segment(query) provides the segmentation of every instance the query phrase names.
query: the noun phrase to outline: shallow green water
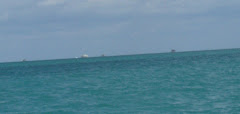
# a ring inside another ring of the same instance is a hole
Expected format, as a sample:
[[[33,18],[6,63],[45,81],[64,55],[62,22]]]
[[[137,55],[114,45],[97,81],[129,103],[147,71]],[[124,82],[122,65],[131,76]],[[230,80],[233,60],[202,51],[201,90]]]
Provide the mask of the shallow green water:
[[[240,49],[234,49],[232,50],[225,50],[179,53],[139,55],[81,59],[56,60],[50,61],[21,62],[19,63],[4,63],[0,64],[0,113],[82,113],[240,113]]]

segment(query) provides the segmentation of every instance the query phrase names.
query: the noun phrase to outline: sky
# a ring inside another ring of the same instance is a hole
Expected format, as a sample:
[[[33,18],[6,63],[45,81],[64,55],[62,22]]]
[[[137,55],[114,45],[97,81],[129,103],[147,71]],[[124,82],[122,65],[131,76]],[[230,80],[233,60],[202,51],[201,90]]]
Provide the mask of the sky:
[[[172,49],[179,51],[208,50],[215,49],[240,48],[239,41],[240,43],[240,1],[238,0],[7,0],[0,0],[0,62],[19,61],[23,59],[32,60],[57,59],[64,58],[72,58],[86,54],[90,56],[99,56],[103,54],[111,56],[114,55],[121,55],[168,52]]]

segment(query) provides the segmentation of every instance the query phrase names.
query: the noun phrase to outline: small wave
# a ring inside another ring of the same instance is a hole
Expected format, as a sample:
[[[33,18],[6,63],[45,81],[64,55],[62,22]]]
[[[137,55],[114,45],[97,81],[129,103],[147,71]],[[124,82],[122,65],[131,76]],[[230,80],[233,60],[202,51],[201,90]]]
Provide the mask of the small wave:
[[[2,104],[6,103],[6,101],[0,101],[0,104]]]

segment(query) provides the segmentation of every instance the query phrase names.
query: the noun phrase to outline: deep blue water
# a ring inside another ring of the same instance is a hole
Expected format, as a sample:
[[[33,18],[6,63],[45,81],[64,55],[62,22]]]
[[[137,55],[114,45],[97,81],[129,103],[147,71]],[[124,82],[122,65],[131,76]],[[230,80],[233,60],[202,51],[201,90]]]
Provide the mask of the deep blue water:
[[[0,113],[95,113],[185,113],[240,113],[240,49],[233,49],[231,50],[204,51],[198,52],[172,53],[158,54],[135,55],[129,56],[107,57],[80,59],[69,59],[61,60],[41,61],[10,63],[0,63]]]

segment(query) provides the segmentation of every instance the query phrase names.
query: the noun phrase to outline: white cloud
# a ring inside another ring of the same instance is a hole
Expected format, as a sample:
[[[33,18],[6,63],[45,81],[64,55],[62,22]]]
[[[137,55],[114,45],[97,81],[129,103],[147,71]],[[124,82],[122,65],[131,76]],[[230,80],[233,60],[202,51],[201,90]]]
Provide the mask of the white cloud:
[[[92,12],[100,14],[135,14],[158,13],[171,13],[178,14],[189,13],[193,13],[206,12],[212,9],[223,6],[236,6],[240,5],[240,1],[238,0],[232,0],[228,1],[224,0],[38,0],[37,2],[32,0],[13,0],[9,1],[0,1],[0,11],[8,12],[11,14],[12,12],[31,11],[33,12],[37,10],[40,11],[46,7],[43,6],[51,6],[51,10],[52,10],[57,6],[59,6],[57,10],[62,11],[66,13],[73,13]],[[47,10],[42,10],[48,13]],[[35,6],[39,6],[40,7],[35,7]]]
[[[46,0],[39,2],[38,5],[47,6],[56,5],[60,4],[64,4],[65,0]]]
[[[209,11],[207,10],[213,9],[220,6],[225,6],[235,4],[239,4],[240,2],[235,0],[230,1],[218,0],[149,0],[145,1],[139,0],[69,0],[65,2],[64,9],[65,11],[74,12],[83,12],[90,11],[98,13],[195,13]]]

